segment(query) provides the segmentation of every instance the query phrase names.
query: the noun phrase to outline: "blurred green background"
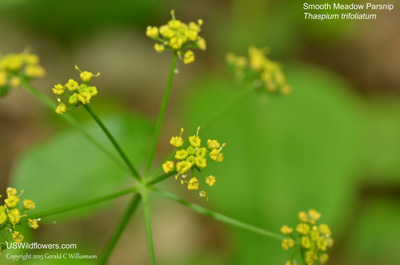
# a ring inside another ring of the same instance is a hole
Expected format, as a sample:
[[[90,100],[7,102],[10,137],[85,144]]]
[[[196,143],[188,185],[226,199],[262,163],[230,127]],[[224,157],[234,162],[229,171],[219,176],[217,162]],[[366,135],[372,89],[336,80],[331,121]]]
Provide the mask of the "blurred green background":
[[[102,1],[0,0],[0,52],[17,53],[29,45],[41,58],[41,62],[47,71],[47,77],[34,83],[42,91],[50,95],[52,85],[78,77],[73,65],[102,74],[94,81],[100,92],[91,105],[104,120],[135,162],[143,169],[143,156],[147,154],[152,126],[158,111],[166,81],[172,55],[166,52],[160,55],[153,50],[153,42],[144,35],[146,25],[163,25],[169,18],[169,11],[174,8],[178,18],[184,21],[201,19],[205,21],[202,31],[209,47],[206,52],[196,52],[196,62],[189,65],[178,62],[179,72],[176,76],[156,159],[160,164],[172,150],[167,141],[184,126],[189,135],[222,105],[224,101],[241,89],[226,70],[224,59],[226,53],[246,54],[249,45],[271,47],[271,58],[282,63],[293,93],[286,97],[271,97],[261,94],[250,95],[201,135],[227,142],[224,162],[206,169],[219,179],[209,194],[209,203],[201,200],[170,179],[161,186],[191,201],[277,233],[283,224],[296,225],[298,211],[314,208],[323,213],[322,222],[330,224],[334,233],[335,243],[329,264],[352,265],[400,265],[398,242],[400,235],[400,27],[400,11],[379,12],[377,21],[310,21],[303,18],[302,2],[285,0],[281,1],[244,0],[228,1],[182,1],[138,0]],[[0,194],[10,185],[25,189],[25,195],[37,202],[37,212],[110,193],[132,184],[130,178],[76,132],[70,128],[26,91],[16,89],[0,101]],[[287,254],[280,248],[280,242],[226,226],[154,195],[151,202],[155,248],[159,264],[167,265],[228,264],[284,264]],[[80,254],[100,254],[129,201],[128,196],[110,203],[50,218],[36,231],[25,232],[27,239],[43,243],[77,243]],[[118,244],[108,264],[148,264],[143,219],[139,210]],[[108,143],[84,111],[72,112],[101,142]],[[61,261],[24,262],[24,264],[62,264]],[[1,264],[20,264],[1,257]],[[67,263],[91,264],[88,260]]]

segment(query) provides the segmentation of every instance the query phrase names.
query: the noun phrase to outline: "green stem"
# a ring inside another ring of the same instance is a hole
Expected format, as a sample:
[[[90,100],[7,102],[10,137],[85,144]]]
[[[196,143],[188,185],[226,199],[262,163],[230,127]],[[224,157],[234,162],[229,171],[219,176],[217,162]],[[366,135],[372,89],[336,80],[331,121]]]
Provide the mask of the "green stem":
[[[154,248],[152,233],[151,223],[150,214],[149,203],[148,198],[148,194],[146,193],[144,194],[143,195],[144,211],[145,223],[145,227],[147,240],[148,248],[150,263],[152,265],[156,265],[156,262]]]
[[[62,115],[57,115],[77,130],[88,140],[112,160],[119,166],[126,171],[129,169],[118,159],[113,155],[105,148],[90,135],[70,116],[67,114]],[[57,106],[55,102],[46,96],[29,83],[26,79],[21,77],[21,82],[24,87],[31,93],[47,106],[54,112]]]
[[[112,252],[129,221],[131,217],[135,211],[142,197],[138,194],[136,194],[133,198],[129,206],[119,224],[104,250],[101,258],[99,262],[99,265],[103,265],[107,262],[109,257]]]
[[[280,240],[283,240],[285,237],[279,234],[262,229],[257,227],[237,220],[229,217],[209,210],[205,208],[188,202],[170,193],[158,189],[154,189],[154,191],[167,198],[186,206],[195,211],[199,213],[210,217],[227,224],[240,228],[268,237]]]
[[[106,135],[113,145],[125,163],[128,167],[133,176],[134,177],[138,180],[142,179],[141,178],[140,175],[129,160],[113,136],[104,124],[91,108],[86,104],[82,104],[82,105],[88,112],[96,122]]]
[[[163,180],[168,178],[176,174],[177,172],[178,171],[173,171],[167,174],[163,174],[157,177],[151,178],[147,181],[146,180],[146,185],[152,185],[162,181]]]
[[[174,52],[173,58],[167,83],[166,88],[161,106],[155,127],[154,133],[150,147],[150,151],[148,159],[146,171],[146,175],[148,174],[152,166],[153,160],[157,145],[161,127],[162,125],[166,110],[171,90],[174,74],[175,76],[175,70],[178,56],[176,52]]]
[[[42,218],[69,211],[76,209],[93,205],[103,202],[129,194],[137,191],[137,190],[138,189],[135,187],[127,189],[117,192],[113,193],[112,194],[93,199],[83,202],[70,205],[51,210],[29,216],[26,218],[33,219]]]

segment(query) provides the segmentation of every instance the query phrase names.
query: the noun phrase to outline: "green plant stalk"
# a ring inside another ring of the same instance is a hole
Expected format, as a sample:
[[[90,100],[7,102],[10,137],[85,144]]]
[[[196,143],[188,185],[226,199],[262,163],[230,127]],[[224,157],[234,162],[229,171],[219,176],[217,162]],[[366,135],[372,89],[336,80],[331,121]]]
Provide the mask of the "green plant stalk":
[[[141,196],[143,196],[143,200],[145,223],[145,227],[147,240],[149,257],[151,265],[156,265],[156,262],[154,248],[152,233],[151,222],[149,204],[148,198],[148,194],[146,193]]]
[[[81,127],[72,117],[67,114],[62,115],[58,115],[65,121],[81,133],[84,137],[112,160],[125,171],[129,171],[127,167],[104,147],[98,142]],[[26,79],[21,77],[21,82],[23,86],[43,103],[48,106],[53,112],[57,106],[53,101],[42,93],[29,83]]]
[[[148,185],[153,185],[166,179],[176,174],[177,172],[178,171],[173,171],[171,172],[170,172],[166,174],[165,173],[157,177],[151,178],[150,178],[145,182],[147,186]]]
[[[146,171],[146,175],[150,172],[152,165],[159,137],[160,131],[162,125],[170,95],[173,79],[175,74],[175,70],[178,56],[176,52],[175,51],[172,60],[170,71],[167,83],[159,113],[156,123],[152,140],[150,147],[150,151],[147,164]]]
[[[260,235],[279,240],[283,240],[285,237],[279,234],[262,229],[257,227],[237,220],[229,217],[209,210],[205,208],[188,202],[168,192],[157,189],[154,189],[154,191],[163,196],[169,199],[179,203],[186,206],[195,211],[199,213],[210,217],[214,219],[230,225],[250,231]]]
[[[108,260],[109,257],[117,243],[129,221],[136,209],[141,199],[141,195],[139,194],[135,194],[129,206],[119,224],[104,250],[101,258],[99,262],[100,265],[105,265]]]
[[[122,190],[118,192],[112,193],[112,194],[93,199],[79,203],[73,204],[44,212],[31,215],[26,217],[26,218],[33,219],[42,218],[50,216],[69,211],[93,205],[107,201],[116,198],[132,193],[137,192],[137,187],[132,187],[134,188],[130,188]]]
[[[136,169],[134,167],[113,136],[108,129],[101,120],[90,107],[86,104],[82,104],[82,105],[88,112],[96,122],[111,142],[117,151],[118,153],[124,161],[127,166],[132,174],[132,176],[139,180],[141,179],[140,175]]]

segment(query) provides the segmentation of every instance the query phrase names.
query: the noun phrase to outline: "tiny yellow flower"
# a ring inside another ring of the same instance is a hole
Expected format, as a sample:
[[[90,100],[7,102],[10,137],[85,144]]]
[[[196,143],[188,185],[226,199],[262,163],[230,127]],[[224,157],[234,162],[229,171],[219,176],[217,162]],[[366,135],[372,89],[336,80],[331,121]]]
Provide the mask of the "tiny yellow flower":
[[[220,153],[220,149],[213,149],[209,154],[210,157],[213,161],[222,162],[224,158],[222,153]]]
[[[299,211],[298,217],[299,215],[299,220],[302,222],[309,222],[309,218],[306,212],[302,211],[300,213]]]
[[[306,235],[308,234],[310,230],[310,226],[309,225],[304,223],[301,223],[297,225],[296,230],[299,234]]]
[[[203,190],[199,192],[199,196],[203,198],[207,198],[207,193]]]
[[[310,235],[311,240],[315,242],[318,241],[318,240],[320,236],[320,234],[317,226],[313,226],[311,230]]]
[[[32,210],[36,208],[36,207],[35,203],[31,200],[29,200],[25,199],[23,202],[24,209],[28,210]]]
[[[12,225],[15,227],[15,225],[19,223],[21,218],[21,211],[20,213],[19,209],[15,208],[9,211],[8,217]]]
[[[0,225],[2,225],[6,223],[7,221],[7,214],[4,212],[0,212]]]
[[[34,65],[38,64],[40,59],[39,58],[36,54],[28,54],[26,57],[26,63],[29,64]]]
[[[12,208],[16,207],[20,200],[19,196],[12,195],[14,196],[10,196],[6,199],[4,201],[6,204],[8,208]]]
[[[79,87],[78,82],[73,79],[69,79],[68,81],[69,82],[65,84],[65,87],[70,91],[74,91],[78,89]]]
[[[217,140],[212,140],[208,139],[207,144],[208,148],[212,150],[212,149],[216,149],[220,148],[221,145],[220,144]]]
[[[36,219],[28,219],[29,227],[34,228],[32,229],[37,229],[39,227],[38,222],[38,220]]]
[[[201,156],[197,156],[199,157],[196,157],[194,161],[197,167],[201,168],[205,168],[207,165],[206,160],[207,159]]]
[[[321,254],[321,255],[319,260],[322,265],[327,263],[327,262],[329,259],[329,255],[325,253]]]
[[[184,59],[184,63],[187,64],[188,64],[195,61],[195,57],[193,52],[191,50],[187,50],[189,51],[185,52]]]
[[[207,151],[205,147],[200,147],[202,148],[198,148],[196,151],[196,156],[201,157],[205,157],[207,152]]]
[[[57,86],[56,84],[52,90],[54,94],[59,95],[63,95],[65,91],[65,87],[60,84],[57,84]]]
[[[199,184],[199,182],[197,178],[196,177],[192,177],[189,181],[188,186],[188,190],[198,190]]]
[[[189,170],[192,166],[192,163],[186,161],[182,161],[177,163],[177,169],[178,173],[183,174]]]
[[[174,162],[172,161],[166,161],[162,166],[164,173],[168,174],[170,172],[174,170]]]
[[[304,236],[302,237],[301,238],[301,244],[303,248],[309,249],[311,246],[311,242],[309,237],[305,236]]]
[[[14,242],[18,243],[22,243],[22,242],[24,238],[24,236],[17,231],[14,231],[12,234],[12,235]]]
[[[177,151],[175,155],[175,159],[179,160],[183,160],[187,158],[188,156],[188,152],[184,149]]]
[[[153,39],[158,37],[158,28],[153,26],[152,28],[152,26],[148,26],[146,30],[146,35],[151,38],[153,38]]]
[[[287,238],[282,241],[282,245],[281,245],[284,250],[288,250],[294,246],[295,244],[293,240],[294,239],[289,238]]]
[[[293,228],[289,227],[285,225],[279,230],[284,234],[286,235],[290,235],[293,231]]]
[[[93,73],[86,71],[82,71],[84,72],[81,72],[80,76],[83,82],[88,83],[93,77]]]
[[[210,176],[206,178],[206,183],[211,187],[215,184],[216,180],[216,178],[212,175],[210,175]]]
[[[192,135],[194,136],[190,136],[189,139],[190,144],[194,147],[200,147],[201,143],[201,140],[199,136],[197,135]]]
[[[324,224],[320,224],[319,227],[319,229],[320,233],[326,236],[330,237],[332,234],[332,233],[328,225]]]
[[[154,48],[158,53],[162,53],[165,49],[164,45],[156,43],[154,46]]]
[[[326,251],[327,247],[328,247],[328,243],[326,239],[323,237],[319,237],[321,238],[317,241],[317,245],[318,249],[320,249],[322,251]]]
[[[66,111],[67,109],[65,104],[61,102],[60,102],[55,111],[55,112],[59,114],[63,114],[67,112]]]
[[[314,209],[311,209],[308,211],[308,215],[312,221],[317,221],[321,218],[321,214],[315,210]]]
[[[204,38],[200,38],[197,42],[197,45],[199,49],[204,51],[205,50],[207,49],[206,42]]]
[[[183,144],[183,139],[179,136],[175,136],[177,137],[172,137],[170,141],[170,144],[177,148],[181,147]]]

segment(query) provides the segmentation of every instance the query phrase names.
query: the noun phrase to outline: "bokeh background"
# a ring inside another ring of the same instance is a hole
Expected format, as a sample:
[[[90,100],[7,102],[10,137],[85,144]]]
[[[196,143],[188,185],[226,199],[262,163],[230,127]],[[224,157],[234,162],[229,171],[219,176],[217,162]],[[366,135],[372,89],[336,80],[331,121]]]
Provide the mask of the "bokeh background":
[[[208,44],[207,52],[196,52],[196,62],[188,65],[179,64],[157,154],[157,162],[161,163],[172,150],[167,141],[183,127],[190,134],[220,107],[224,101],[241,89],[228,72],[224,60],[227,51],[245,55],[249,45],[270,46],[272,59],[282,63],[293,93],[286,97],[272,97],[261,93],[248,96],[202,135],[226,142],[225,161],[206,170],[217,176],[217,184],[209,191],[210,200],[205,202],[170,178],[160,186],[191,201],[252,224],[277,232],[283,224],[296,225],[298,211],[314,208],[323,213],[322,221],[331,225],[336,240],[329,264],[352,265],[400,265],[399,239],[400,235],[400,15],[398,2],[394,11],[377,11],[378,19],[374,21],[304,21],[301,1],[223,0],[182,1],[138,0],[100,1],[0,0],[0,52],[5,53],[18,53],[28,46],[39,55],[47,73],[46,78],[33,82],[42,92],[51,95],[50,87],[78,76],[73,65],[102,74],[94,80],[100,92],[91,105],[115,134],[136,164],[143,169],[143,158],[148,150],[150,135],[163,93],[172,55],[166,52],[160,55],[153,50],[153,42],[144,35],[146,25],[162,25],[170,18],[169,11],[175,9],[178,18],[184,21],[201,19],[205,21],[202,32]],[[130,178],[24,89],[15,89],[0,101],[0,194],[10,185],[25,189],[25,195],[37,202],[37,212],[110,193],[132,184]],[[165,265],[204,264],[284,264],[288,254],[282,250],[278,241],[226,226],[155,195],[151,199],[153,231],[158,262]],[[77,243],[80,254],[100,254],[131,198],[127,196],[100,206],[48,218],[37,231],[25,231],[26,239],[42,243]],[[130,223],[112,256],[109,264],[148,264],[142,213],[138,211]],[[78,109],[72,113],[98,140],[108,143],[84,111]],[[30,264],[64,264],[56,260],[23,263]],[[1,264],[20,264],[1,257]],[[67,262],[76,264],[93,264],[87,261]]]

